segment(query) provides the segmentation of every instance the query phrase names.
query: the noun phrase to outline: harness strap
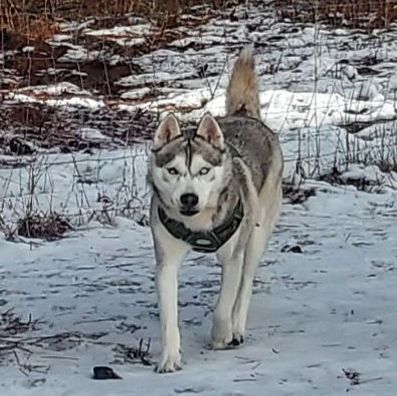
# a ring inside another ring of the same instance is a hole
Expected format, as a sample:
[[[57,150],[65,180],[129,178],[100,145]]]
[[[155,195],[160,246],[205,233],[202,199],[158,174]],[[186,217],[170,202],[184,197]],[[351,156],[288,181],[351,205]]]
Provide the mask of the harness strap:
[[[175,237],[188,243],[194,251],[202,253],[214,253],[229,240],[239,227],[244,215],[242,202],[239,200],[230,216],[226,219],[224,223],[209,231],[193,231],[188,228],[182,223],[168,217],[164,210],[159,205],[158,212],[160,220],[169,233]]]

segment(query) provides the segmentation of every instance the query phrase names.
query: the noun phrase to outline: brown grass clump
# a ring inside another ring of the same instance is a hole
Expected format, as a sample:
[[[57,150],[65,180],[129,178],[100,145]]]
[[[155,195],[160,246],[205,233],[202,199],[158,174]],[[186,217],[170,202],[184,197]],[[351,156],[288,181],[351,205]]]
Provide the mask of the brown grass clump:
[[[36,41],[42,42],[52,37],[54,34],[59,33],[59,28],[56,23],[43,18],[39,18],[29,22],[27,29],[25,26],[25,30],[21,30],[23,35],[28,41],[38,42]]]
[[[62,237],[64,233],[72,228],[68,221],[63,217],[54,212],[49,213],[32,213],[18,220],[17,227],[18,235],[30,238],[38,238],[50,241],[58,239]]]
[[[14,1],[10,0],[3,0],[0,4],[0,29],[3,36],[13,34],[24,40],[26,42],[43,42],[59,31],[55,16],[50,13],[41,11],[40,8],[35,6],[35,2],[26,2],[22,0],[18,0]]]

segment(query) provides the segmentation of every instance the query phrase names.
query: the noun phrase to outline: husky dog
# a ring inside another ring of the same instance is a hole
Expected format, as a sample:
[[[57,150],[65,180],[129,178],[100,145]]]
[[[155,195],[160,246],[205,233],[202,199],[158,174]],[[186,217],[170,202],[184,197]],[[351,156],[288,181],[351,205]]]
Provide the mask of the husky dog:
[[[262,256],[281,208],[283,160],[277,136],[261,121],[257,77],[251,48],[244,48],[235,63],[227,91],[226,104],[227,116],[215,119],[209,112],[203,116],[196,129],[182,130],[176,116],[170,113],[163,119],[155,133],[149,164],[148,178],[153,190],[150,219],[156,259],[156,284],[161,326],[162,352],[160,361],[157,367],[157,372],[172,372],[181,368],[180,335],[178,326],[177,279],[178,268],[190,250],[207,253],[215,252],[222,265],[222,277],[220,293],[214,311],[212,334],[212,344],[215,349],[227,348],[243,342],[255,271]]]

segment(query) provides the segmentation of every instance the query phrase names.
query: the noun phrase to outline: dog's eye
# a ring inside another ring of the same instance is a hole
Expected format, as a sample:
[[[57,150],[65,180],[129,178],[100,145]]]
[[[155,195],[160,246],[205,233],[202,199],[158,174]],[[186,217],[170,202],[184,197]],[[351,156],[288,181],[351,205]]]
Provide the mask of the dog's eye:
[[[174,175],[178,175],[179,173],[177,169],[173,167],[169,168],[166,170],[170,173],[168,174]]]
[[[208,167],[204,167],[200,169],[199,174],[200,175],[202,176],[208,174],[210,170]]]

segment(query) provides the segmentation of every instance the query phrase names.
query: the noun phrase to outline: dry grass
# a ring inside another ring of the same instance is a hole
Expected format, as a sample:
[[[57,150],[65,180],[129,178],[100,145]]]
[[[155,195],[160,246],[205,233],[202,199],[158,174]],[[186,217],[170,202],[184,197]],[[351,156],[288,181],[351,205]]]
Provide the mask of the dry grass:
[[[4,312],[0,312],[0,338],[4,338],[12,336],[30,331],[36,330],[39,322],[36,320],[33,321],[31,315],[29,315],[28,320],[24,321],[18,316],[17,316],[13,310],[10,309]],[[1,346],[0,349],[1,352]]]
[[[58,31],[55,15],[46,11],[42,12],[41,8],[37,2],[18,0],[4,0],[0,2],[0,28],[4,39],[4,35],[14,34],[23,38],[28,42],[37,40],[44,41]]]
[[[65,0],[1,0],[0,5],[0,29],[3,35],[15,35],[26,42],[43,42],[59,30],[58,25],[60,21],[69,20],[81,20],[85,18],[94,16],[98,19],[107,20],[125,19],[125,15],[133,13],[146,18],[160,28],[164,29],[178,26],[185,20],[180,16],[195,7],[199,9],[203,5],[202,17],[211,12],[229,7],[247,1],[239,0],[111,0]],[[397,21],[397,0],[391,0],[335,0],[328,2],[321,0],[311,2],[304,0],[274,0],[277,16],[282,19],[289,19],[296,22],[321,22],[335,27],[346,26],[369,29],[388,27],[390,23]],[[194,14],[201,14],[197,10]]]
[[[128,0],[79,0],[3,0],[0,4],[0,29],[3,35],[15,35],[29,42],[43,42],[58,31],[58,22],[65,20],[80,20],[93,16],[98,19],[122,19],[127,14],[133,13],[146,18],[156,25],[162,28],[171,28],[180,25],[180,16],[194,6],[206,6],[206,10],[218,10],[242,2],[238,0]]]
[[[33,320],[30,314],[25,322],[11,309],[9,309],[4,312],[0,312],[0,363],[12,354],[14,354],[18,360],[17,352],[29,352],[24,341],[24,335],[32,332],[38,329],[40,322],[39,320]]]
[[[334,27],[345,26],[368,29],[381,28],[388,27],[390,23],[397,21],[397,4],[396,0],[353,0],[349,1],[343,0],[332,0],[331,2],[320,0],[315,1],[297,0],[275,0],[275,4],[278,16],[283,19],[288,19],[299,22],[321,22]]]
[[[23,236],[29,238],[35,238],[44,239],[50,241],[56,240],[62,237],[64,233],[72,228],[69,222],[62,216],[54,212],[46,213],[31,213],[25,217],[18,220],[17,227],[18,236]]]

